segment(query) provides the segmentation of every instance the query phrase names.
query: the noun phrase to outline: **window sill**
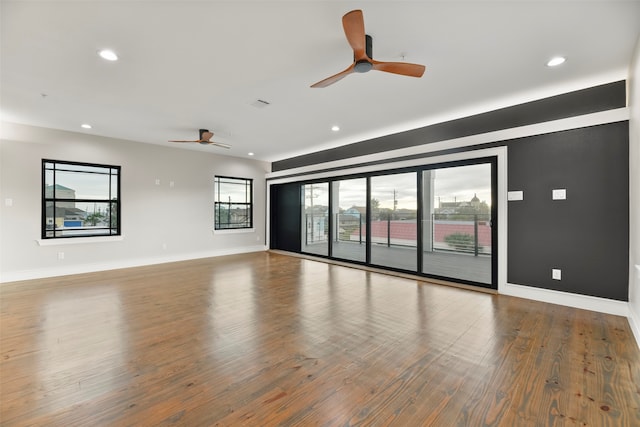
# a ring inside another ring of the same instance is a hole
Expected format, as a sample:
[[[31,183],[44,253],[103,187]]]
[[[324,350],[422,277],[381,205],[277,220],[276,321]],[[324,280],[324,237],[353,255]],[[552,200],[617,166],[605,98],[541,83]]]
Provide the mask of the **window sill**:
[[[70,238],[37,239],[36,241],[39,246],[46,246],[69,245],[73,244],[94,243],[121,241],[125,239],[123,235],[118,236],[98,236],[92,237]]]
[[[255,232],[255,228],[243,228],[241,229],[228,229],[212,230],[213,234],[232,234],[247,233],[251,233]]]

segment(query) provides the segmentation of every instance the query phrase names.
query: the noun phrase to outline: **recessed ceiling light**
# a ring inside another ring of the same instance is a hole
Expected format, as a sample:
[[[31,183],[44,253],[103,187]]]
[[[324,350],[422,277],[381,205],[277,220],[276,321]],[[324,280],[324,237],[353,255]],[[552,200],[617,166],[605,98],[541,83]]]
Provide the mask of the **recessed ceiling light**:
[[[89,124],[85,124],[87,123],[81,125],[81,127],[85,129],[90,129],[93,127]]]
[[[250,156],[254,156],[254,153],[253,152],[249,152],[248,155]]]
[[[546,65],[549,67],[554,67],[563,64],[566,60],[566,58],[561,56],[557,56],[549,60]]]
[[[98,52],[98,53],[103,59],[111,61],[115,61],[119,59],[116,53],[111,50],[107,49],[103,49]]]
[[[340,129],[340,127],[336,125],[335,125],[331,127],[331,130],[335,132],[339,131]]]

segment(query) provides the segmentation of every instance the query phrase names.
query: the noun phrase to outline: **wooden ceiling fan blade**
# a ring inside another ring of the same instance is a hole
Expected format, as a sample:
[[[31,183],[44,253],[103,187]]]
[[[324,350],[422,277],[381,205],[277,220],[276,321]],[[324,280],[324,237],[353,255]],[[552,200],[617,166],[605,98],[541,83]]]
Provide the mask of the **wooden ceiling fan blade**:
[[[348,42],[353,49],[355,62],[368,58],[366,51],[366,38],[364,25],[363,14],[361,10],[353,10],[344,15],[342,19],[344,31]]]
[[[354,72],[355,63],[350,66],[341,72],[327,78],[316,83],[310,86],[313,88],[323,88],[335,83],[350,74]]]
[[[382,71],[406,76],[417,77],[421,77],[424,73],[426,67],[424,65],[401,62],[384,62],[372,60],[374,70]]]
[[[219,142],[210,142],[210,144],[221,148],[230,149],[231,147],[231,145]]]

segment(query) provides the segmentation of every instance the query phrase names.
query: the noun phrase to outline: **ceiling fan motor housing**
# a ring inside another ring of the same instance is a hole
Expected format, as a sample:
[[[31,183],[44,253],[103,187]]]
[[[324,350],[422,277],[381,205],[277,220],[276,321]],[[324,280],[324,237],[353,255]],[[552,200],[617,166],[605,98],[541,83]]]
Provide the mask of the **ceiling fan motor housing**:
[[[362,60],[355,63],[354,70],[359,73],[364,73],[369,71],[373,68],[373,64],[370,62],[366,60]]]

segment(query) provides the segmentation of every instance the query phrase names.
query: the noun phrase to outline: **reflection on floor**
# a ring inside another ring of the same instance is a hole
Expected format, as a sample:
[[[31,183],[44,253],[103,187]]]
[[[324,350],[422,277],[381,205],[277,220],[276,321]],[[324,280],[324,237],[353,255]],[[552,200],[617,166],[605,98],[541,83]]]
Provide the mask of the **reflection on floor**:
[[[447,278],[471,281],[486,284],[491,284],[491,256],[485,254],[477,256],[470,254],[455,252],[434,251],[436,252],[423,252],[423,273]],[[372,245],[371,265],[395,268],[413,272],[417,272],[417,251],[416,247],[376,245]],[[332,257],[343,260],[365,262],[365,255],[366,247],[365,243],[342,241],[332,243]],[[302,252],[317,255],[328,256],[328,242],[322,242],[313,244],[303,245]]]

